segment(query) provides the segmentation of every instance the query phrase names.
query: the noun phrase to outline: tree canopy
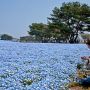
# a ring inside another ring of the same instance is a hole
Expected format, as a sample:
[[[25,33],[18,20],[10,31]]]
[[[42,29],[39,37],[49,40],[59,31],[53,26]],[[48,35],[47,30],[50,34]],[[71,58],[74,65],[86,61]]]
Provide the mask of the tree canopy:
[[[11,36],[6,34],[2,34],[4,35],[1,35],[1,40],[12,40],[14,38]]]
[[[32,25],[29,25],[30,32],[29,30],[28,33],[30,35],[35,35],[37,40],[42,40],[42,38],[46,36],[46,31],[47,33],[46,29],[47,31],[48,27],[46,24],[40,23],[32,23]]]
[[[83,30],[84,25],[90,24],[90,8],[89,6],[85,4],[81,4],[78,2],[71,2],[67,3],[63,3],[61,7],[55,7],[52,11],[51,17],[47,19],[49,20],[49,24],[51,27],[51,23],[54,27],[54,28],[59,30],[60,31],[60,35],[61,33],[65,38],[67,35],[67,39],[68,38],[70,43],[75,43],[77,42],[78,32],[79,31]]]
[[[78,35],[79,31],[85,30],[89,30],[90,28],[90,6],[89,6],[86,4],[81,4],[78,2],[71,2],[67,3],[63,3],[62,6],[58,7],[55,7],[52,11],[52,15],[51,13],[49,18],[48,16],[48,20],[47,25],[42,23],[32,23],[32,25],[29,25],[30,31],[27,32],[31,35],[35,35],[36,37],[40,37],[42,39],[43,37],[50,38],[52,37],[56,39],[56,40],[60,40],[62,39],[66,41],[69,41],[71,43],[77,43],[78,41]]]

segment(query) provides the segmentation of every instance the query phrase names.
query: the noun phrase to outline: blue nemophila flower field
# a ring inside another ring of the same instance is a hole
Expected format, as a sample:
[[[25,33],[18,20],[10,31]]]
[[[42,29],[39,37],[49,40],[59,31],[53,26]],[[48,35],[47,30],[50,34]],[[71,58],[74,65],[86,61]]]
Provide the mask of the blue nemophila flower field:
[[[70,81],[69,76],[75,74],[76,68],[77,63],[81,62],[80,57],[84,55],[89,55],[90,53],[86,45],[84,44],[62,44],[56,43],[58,44],[52,43],[24,43],[5,41],[0,41],[0,90],[60,90],[62,86]]]

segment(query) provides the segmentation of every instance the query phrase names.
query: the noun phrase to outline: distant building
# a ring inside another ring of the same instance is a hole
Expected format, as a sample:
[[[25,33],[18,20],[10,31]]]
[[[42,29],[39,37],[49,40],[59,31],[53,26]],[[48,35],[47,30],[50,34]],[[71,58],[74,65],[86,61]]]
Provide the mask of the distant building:
[[[37,38],[33,35],[29,35],[31,36],[26,36],[20,37],[20,42],[39,42],[39,41],[35,39]]]

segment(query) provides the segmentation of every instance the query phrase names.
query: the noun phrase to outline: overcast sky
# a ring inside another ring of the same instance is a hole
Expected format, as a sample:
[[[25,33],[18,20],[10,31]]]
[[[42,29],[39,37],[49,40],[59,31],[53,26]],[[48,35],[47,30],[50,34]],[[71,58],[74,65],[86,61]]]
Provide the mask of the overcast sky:
[[[5,33],[11,35],[15,37],[18,37],[28,35],[27,32],[29,30],[28,26],[31,25],[31,24],[36,22],[37,23],[47,23],[47,17],[50,17],[50,13],[52,13],[53,8],[56,6],[61,6],[61,5],[63,2],[78,1],[82,3],[86,3],[86,4],[90,5],[90,0],[0,0],[0,34],[4,34]]]

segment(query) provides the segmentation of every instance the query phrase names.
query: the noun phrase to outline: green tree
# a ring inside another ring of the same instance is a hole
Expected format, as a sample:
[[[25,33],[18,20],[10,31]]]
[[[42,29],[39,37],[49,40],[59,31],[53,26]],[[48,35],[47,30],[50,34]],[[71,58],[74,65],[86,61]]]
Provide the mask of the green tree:
[[[2,34],[4,35],[1,35],[1,40],[12,40],[14,38],[11,36],[6,34]]]
[[[49,29],[53,30],[50,32],[54,32],[55,33],[56,28],[60,33],[59,33],[54,34],[58,36],[60,37],[64,37],[66,40],[66,38],[68,39],[70,43],[76,43],[77,41],[78,35],[78,31],[83,30],[84,25],[89,24],[90,24],[90,17],[89,19],[90,15],[90,8],[89,6],[85,4],[81,4],[78,2],[71,2],[67,3],[63,3],[61,7],[55,7],[52,11],[51,17],[49,18],[48,19],[49,23],[48,21]]]
[[[29,25],[30,32],[29,30],[28,33],[30,35],[35,35],[36,37],[37,38],[42,39],[42,37],[43,37],[47,34],[45,32],[47,29],[47,25],[42,23],[32,23],[32,25]]]

